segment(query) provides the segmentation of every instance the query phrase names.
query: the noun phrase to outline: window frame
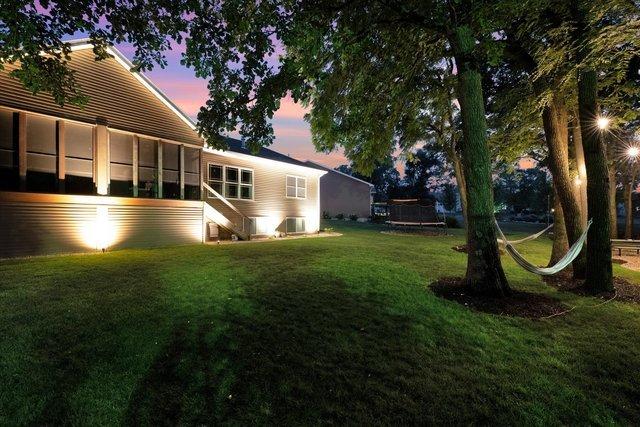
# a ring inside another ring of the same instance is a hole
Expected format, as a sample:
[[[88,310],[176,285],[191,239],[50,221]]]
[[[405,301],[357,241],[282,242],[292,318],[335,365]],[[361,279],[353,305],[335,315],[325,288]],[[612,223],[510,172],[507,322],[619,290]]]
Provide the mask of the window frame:
[[[287,216],[289,217],[285,217],[285,233],[288,234],[303,234],[307,233],[307,227],[306,229],[307,222],[307,218],[303,216]],[[288,221],[291,219],[297,220],[296,221],[301,219],[303,222],[303,230],[301,231],[289,231],[288,225]]]
[[[268,217],[260,216],[259,216],[248,217],[251,221],[250,229],[250,233],[251,235],[262,236],[268,236],[272,233],[259,233],[257,228],[257,220],[263,219],[267,221],[270,219]],[[255,228],[255,233],[254,231]]]
[[[222,185],[222,191],[218,192],[226,199],[231,200],[250,201],[254,201],[255,193],[254,189],[255,187],[255,172],[253,168],[232,165],[222,164],[214,162],[207,162],[207,184],[211,186],[211,181],[209,172],[210,170],[210,166],[216,166],[222,168],[222,176],[221,180],[213,180],[213,181]],[[238,177],[237,181],[227,181],[227,168],[238,170]],[[237,197],[229,197],[227,194],[227,184],[234,185],[237,187]],[[251,183],[249,184],[242,182],[242,174],[245,170],[251,173]],[[251,198],[242,198],[242,187],[250,187],[251,194]],[[216,198],[208,190],[207,192],[207,198]]]
[[[306,176],[303,176],[287,174],[285,178],[285,198],[291,199],[306,200],[308,192],[308,184],[307,186],[308,181]],[[290,186],[287,183],[287,179],[291,177],[295,179],[296,183],[295,187],[296,191],[295,192],[295,196],[289,196],[287,191]],[[304,190],[305,196],[300,198],[299,194],[299,189],[303,187],[298,186],[298,180],[304,180]]]

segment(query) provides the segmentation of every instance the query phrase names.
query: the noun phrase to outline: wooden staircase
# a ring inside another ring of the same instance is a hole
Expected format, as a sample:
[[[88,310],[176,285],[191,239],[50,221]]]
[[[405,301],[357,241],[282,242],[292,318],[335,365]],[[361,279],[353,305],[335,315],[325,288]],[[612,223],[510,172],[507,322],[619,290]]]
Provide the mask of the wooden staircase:
[[[237,236],[242,240],[250,240],[251,236],[249,230],[246,229],[250,227],[251,219],[246,216],[224,197],[217,192],[206,183],[202,181],[202,195],[204,202],[204,215],[206,219],[215,223],[219,226],[224,228]],[[218,200],[236,213],[240,219],[241,224],[234,223],[226,216],[212,206],[205,195],[207,191],[215,196],[214,200]]]

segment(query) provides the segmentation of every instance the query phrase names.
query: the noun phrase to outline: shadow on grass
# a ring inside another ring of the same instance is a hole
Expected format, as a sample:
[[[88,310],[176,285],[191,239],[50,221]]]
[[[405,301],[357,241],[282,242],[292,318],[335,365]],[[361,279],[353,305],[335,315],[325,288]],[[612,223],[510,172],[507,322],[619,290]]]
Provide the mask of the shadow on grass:
[[[197,326],[182,325],[176,328],[173,339],[155,362],[129,403],[128,422],[153,424],[237,422],[241,424],[276,420],[283,423],[351,422],[402,421],[405,414],[422,412],[424,404],[405,394],[405,387],[417,366],[422,364],[410,318],[386,313],[384,301],[378,297],[353,295],[341,281],[335,278],[293,274],[292,277],[263,277],[254,284],[247,285],[247,296],[254,304],[254,311],[249,317],[228,312],[222,320],[230,325],[226,332],[212,337],[211,321],[202,320]]]
[[[116,364],[123,359],[121,339],[123,331],[131,338],[140,337],[155,322],[144,309],[153,305],[161,288],[153,274],[152,266],[126,264],[126,273],[119,274],[120,280],[114,282],[112,278],[118,267],[100,265],[96,257],[82,260],[88,265],[80,271],[71,266],[68,270],[53,268],[42,273],[33,273],[33,283],[23,284],[32,287],[26,294],[10,302],[14,315],[13,331],[27,340],[15,340],[25,347],[20,350],[21,366],[11,372],[10,387],[19,393],[26,389],[28,394],[13,397],[13,403],[6,399],[3,403],[15,404],[13,416],[34,425],[63,424],[72,422],[79,413],[90,408],[79,409],[77,392],[99,367],[115,370],[122,367]],[[50,262],[46,259],[33,261],[45,263]],[[19,350],[12,348],[14,358]]]

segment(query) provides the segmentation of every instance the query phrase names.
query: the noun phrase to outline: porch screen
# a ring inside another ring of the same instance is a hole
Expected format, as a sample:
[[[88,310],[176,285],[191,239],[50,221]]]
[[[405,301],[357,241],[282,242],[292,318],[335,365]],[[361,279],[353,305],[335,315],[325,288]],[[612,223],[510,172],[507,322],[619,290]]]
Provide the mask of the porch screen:
[[[0,109],[0,190],[13,191],[17,190],[19,186],[18,175],[17,148],[17,136],[14,138],[14,113],[8,110]]]
[[[179,160],[180,145],[165,142],[162,144],[163,154],[162,158],[163,164],[163,172],[162,176],[163,182],[163,198],[176,199],[180,199],[180,187]]]
[[[93,178],[93,127],[89,125],[83,125],[66,121],[65,126],[65,151],[66,155],[65,162],[66,177],[65,190],[67,194],[92,194],[94,189]]]
[[[200,149],[188,147],[185,147],[185,162],[184,160],[185,168],[185,199],[196,200],[200,200]]]
[[[27,172],[26,181],[27,191],[51,193],[57,192],[57,181],[56,177],[57,165],[56,121],[51,118],[34,115],[27,115],[27,122],[26,132],[27,142]]]
[[[110,181],[109,194],[113,196],[121,196],[125,197],[133,195],[133,135],[112,131],[109,132],[110,153]]]
[[[158,144],[156,140],[142,139],[142,137],[139,141],[139,197],[153,198],[157,197],[158,192],[157,177],[158,179],[157,166],[158,155],[157,157]]]

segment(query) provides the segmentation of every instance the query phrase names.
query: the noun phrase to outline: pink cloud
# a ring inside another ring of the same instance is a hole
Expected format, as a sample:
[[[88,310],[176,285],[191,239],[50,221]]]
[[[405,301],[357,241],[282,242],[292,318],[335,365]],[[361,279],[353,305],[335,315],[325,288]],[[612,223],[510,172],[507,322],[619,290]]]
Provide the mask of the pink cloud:
[[[304,116],[310,110],[304,107],[300,104],[294,102],[289,94],[280,101],[280,107],[274,115],[274,119],[282,118],[291,119],[298,119],[303,120]]]

